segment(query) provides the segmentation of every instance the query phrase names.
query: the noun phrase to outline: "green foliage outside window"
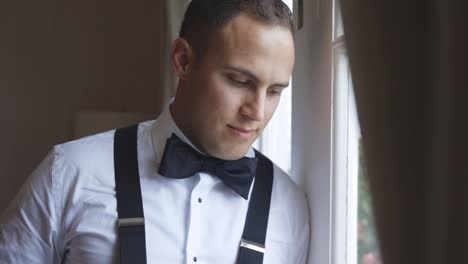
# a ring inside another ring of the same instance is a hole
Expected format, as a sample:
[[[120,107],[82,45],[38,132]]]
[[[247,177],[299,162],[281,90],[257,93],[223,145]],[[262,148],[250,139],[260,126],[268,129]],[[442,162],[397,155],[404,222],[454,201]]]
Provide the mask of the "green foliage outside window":
[[[376,236],[374,221],[370,191],[369,186],[364,152],[362,144],[362,139],[359,142],[359,153],[358,190],[358,264],[382,264],[378,243]]]

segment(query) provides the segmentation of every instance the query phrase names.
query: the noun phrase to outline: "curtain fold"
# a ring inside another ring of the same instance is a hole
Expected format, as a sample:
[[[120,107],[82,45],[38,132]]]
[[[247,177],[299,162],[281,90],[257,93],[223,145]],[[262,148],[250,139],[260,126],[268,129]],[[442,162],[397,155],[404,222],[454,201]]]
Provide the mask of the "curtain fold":
[[[468,72],[466,50],[467,45],[466,34],[467,17],[463,12],[465,4],[461,1],[449,0],[410,1],[402,0],[384,1],[368,0],[341,0],[345,33],[369,175],[374,210],[384,264],[447,263],[468,263],[468,171],[467,166],[468,156],[466,104],[468,83],[466,76]]]

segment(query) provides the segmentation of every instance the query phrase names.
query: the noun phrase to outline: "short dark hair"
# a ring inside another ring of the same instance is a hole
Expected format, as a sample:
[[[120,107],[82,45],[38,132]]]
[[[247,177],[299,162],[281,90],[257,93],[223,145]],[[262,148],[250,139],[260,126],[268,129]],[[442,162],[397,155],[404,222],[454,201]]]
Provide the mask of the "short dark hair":
[[[211,34],[225,25],[238,15],[242,13],[249,15],[267,24],[284,26],[290,30],[294,37],[295,29],[291,11],[287,5],[281,0],[192,0],[188,6],[184,16],[180,31],[179,36],[185,39],[192,47],[196,55],[202,57],[208,47],[208,42]]]

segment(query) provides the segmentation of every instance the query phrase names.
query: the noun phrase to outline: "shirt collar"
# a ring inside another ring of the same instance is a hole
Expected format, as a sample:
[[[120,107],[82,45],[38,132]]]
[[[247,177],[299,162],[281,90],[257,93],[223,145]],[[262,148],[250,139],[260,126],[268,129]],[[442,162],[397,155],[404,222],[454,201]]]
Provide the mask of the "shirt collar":
[[[183,133],[178,127],[174,121],[170,112],[170,106],[174,100],[173,97],[167,105],[164,108],[161,114],[153,124],[151,131],[153,143],[154,151],[156,158],[157,163],[160,164],[167,139],[174,133],[177,136],[182,140],[187,143],[191,146],[196,150],[205,155],[204,153],[195,147],[192,143]],[[255,152],[251,146],[244,157],[253,158],[255,157]]]

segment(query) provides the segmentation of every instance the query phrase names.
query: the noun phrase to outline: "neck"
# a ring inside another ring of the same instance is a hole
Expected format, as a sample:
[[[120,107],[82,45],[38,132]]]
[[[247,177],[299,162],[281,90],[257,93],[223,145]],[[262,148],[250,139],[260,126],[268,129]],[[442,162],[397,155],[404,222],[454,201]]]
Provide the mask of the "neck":
[[[176,96],[176,97],[173,103],[169,105],[169,112],[175,124],[178,128],[183,134],[198,150],[203,151],[194,139],[192,135],[192,131],[193,129],[189,123],[187,123],[187,117],[186,119],[187,111],[187,110],[182,107],[185,103],[179,99],[181,98]]]

